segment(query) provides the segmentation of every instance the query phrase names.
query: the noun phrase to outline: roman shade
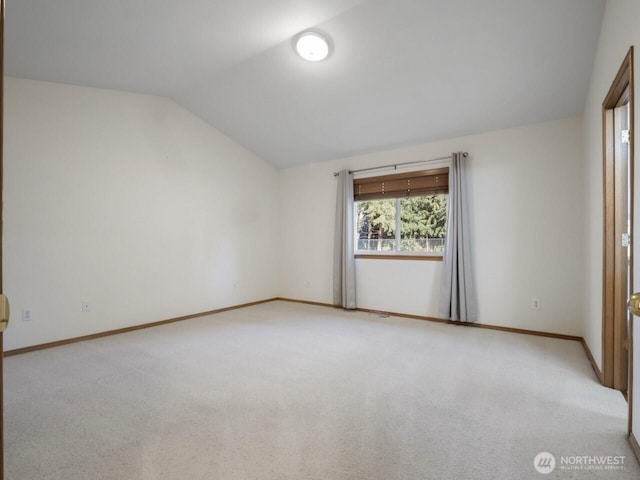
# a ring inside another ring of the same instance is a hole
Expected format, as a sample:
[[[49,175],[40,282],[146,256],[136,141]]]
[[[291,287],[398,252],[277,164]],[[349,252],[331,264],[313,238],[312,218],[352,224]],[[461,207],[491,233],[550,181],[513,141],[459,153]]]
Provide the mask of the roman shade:
[[[416,196],[443,194],[448,193],[448,167],[435,169],[363,178],[354,179],[354,200],[358,201]]]

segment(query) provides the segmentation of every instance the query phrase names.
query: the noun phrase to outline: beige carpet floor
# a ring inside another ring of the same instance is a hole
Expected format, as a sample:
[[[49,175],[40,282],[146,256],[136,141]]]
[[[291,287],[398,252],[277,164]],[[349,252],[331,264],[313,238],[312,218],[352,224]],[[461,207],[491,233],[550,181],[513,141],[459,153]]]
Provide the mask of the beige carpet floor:
[[[640,470],[626,438],[626,404],[620,393],[599,386],[581,345],[576,342],[378,316],[282,302],[275,302],[216,315],[8,358],[5,362],[6,479],[11,480],[198,480],[276,480],[543,479],[640,479]],[[560,456],[624,456],[624,470],[561,470]],[[549,476],[536,473],[532,459],[541,451],[552,452],[559,464]]]

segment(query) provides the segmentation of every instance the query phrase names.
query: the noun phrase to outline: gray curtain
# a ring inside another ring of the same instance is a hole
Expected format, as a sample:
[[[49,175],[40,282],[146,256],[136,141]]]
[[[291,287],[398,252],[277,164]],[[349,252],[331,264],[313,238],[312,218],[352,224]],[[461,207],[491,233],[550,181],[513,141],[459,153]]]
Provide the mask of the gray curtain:
[[[334,276],[333,281],[334,291],[333,298],[335,306],[341,306],[346,309],[356,309],[356,301],[354,242],[354,211],[353,174],[347,170],[341,170],[338,176],[338,182],[334,245]]]
[[[476,295],[470,237],[468,195],[466,185],[467,170],[463,153],[452,153],[452,162],[449,171],[449,189],[447,211],[447,233],[444,256],[439,311],[440,318],[466,322],[473,322],[477,320],[477,310]]]

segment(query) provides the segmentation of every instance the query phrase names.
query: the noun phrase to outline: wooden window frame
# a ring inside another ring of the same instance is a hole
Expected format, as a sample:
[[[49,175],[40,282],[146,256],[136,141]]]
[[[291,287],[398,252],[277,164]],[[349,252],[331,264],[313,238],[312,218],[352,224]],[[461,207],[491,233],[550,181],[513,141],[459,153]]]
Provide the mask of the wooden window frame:
[[[361,201],[378,200],[399,200],[403,198],[435,195],[448,194],[448,179],[449,167],[440,167],[438,168],[395,174],[379,175],[354,179],[354,204]],[[432,261],[443,261],[443,254],[439,253],[402,252],[397,250],[387,253],[379,253],[360,250],[356,248],[354,257],[358,259]],[[400,213],[398,203],[396,203],[396,215]],[[396,222],[400,223],[399,216]],[[353,229],[358,229],[356,224]]]

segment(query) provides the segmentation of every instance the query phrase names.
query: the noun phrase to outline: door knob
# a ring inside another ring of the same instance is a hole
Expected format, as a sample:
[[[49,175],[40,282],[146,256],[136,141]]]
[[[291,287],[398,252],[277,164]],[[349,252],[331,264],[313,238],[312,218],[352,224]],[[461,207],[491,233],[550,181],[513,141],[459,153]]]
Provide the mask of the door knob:
[[[629,297],[627,304],[628,309],[636,316],[640,316],[640,292],[636,292]]]

